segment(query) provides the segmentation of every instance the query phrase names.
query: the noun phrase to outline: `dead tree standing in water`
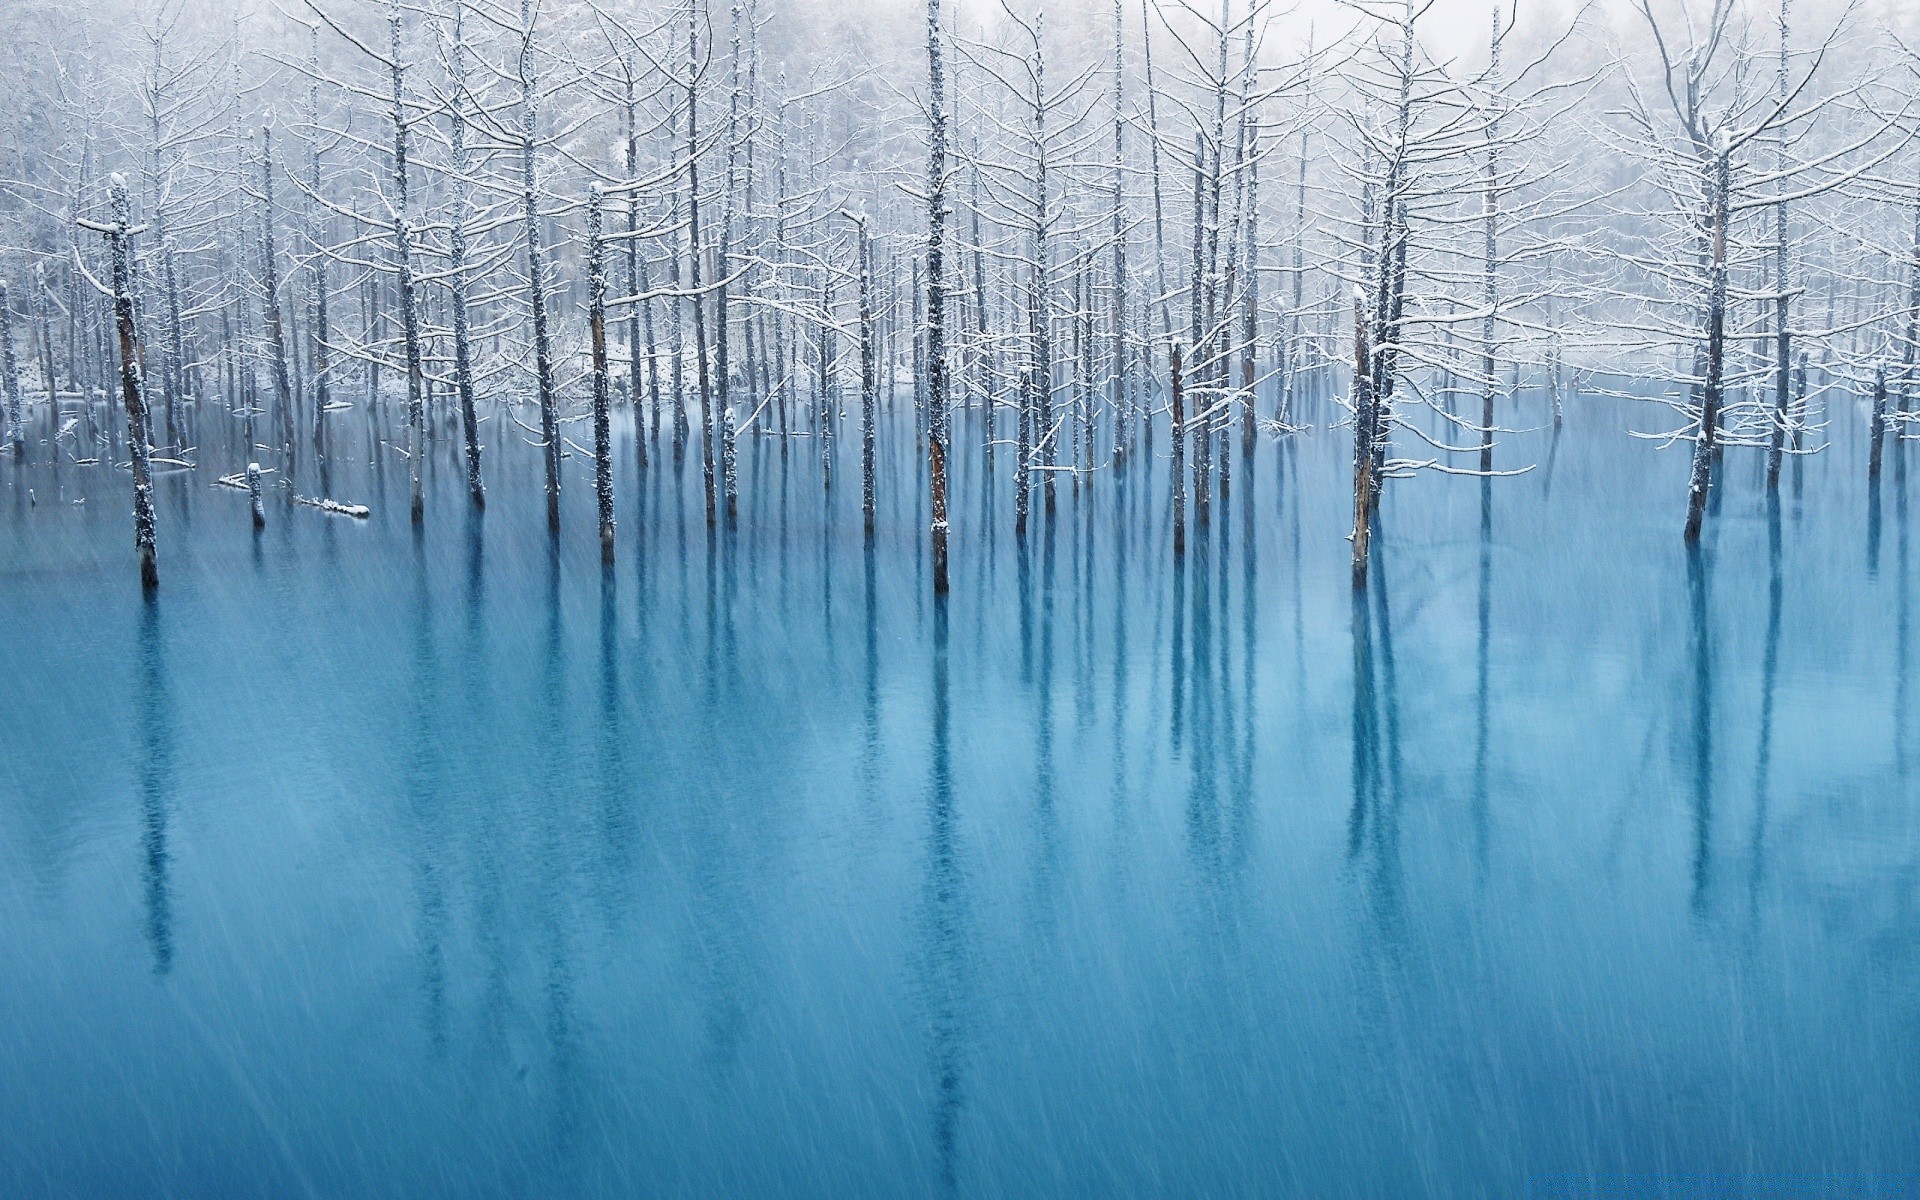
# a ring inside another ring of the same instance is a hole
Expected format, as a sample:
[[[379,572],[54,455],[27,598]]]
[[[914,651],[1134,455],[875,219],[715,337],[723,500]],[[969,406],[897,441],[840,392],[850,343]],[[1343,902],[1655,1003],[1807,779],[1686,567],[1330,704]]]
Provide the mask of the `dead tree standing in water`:
[[[0,281],[0,400],[4,400],[9,440],[17,461],[24,461],[24,441],[21,424],[19,382],[8,290],[4,281]]]
[[[928,436],[934,593],[944,595],[948,589],[947,547],[948,527],[946,455],[947,366],[945,340],[945,297],[944,256],[946,224],[947,122],[945,110],[939,0],[927,0],[930,136],[928,175],[927,325],[926,336],[930,419]]]
[[[137,335],[132,284],[131,240],[146,227],[131,224],[131,207],[124,179],[117,173],[111,177],[110,199],[112,221],[105,224],[81,220],[78,225],[107,236],[111,261],[112,291],[121,368],[121,391],[126,418],[134,491],[135,532],[143,588],[158,587],[150,452],[141,367],[142,357]]]
[[[1352,575],[1355,587],[1364,586],[1367,574],[1370,532],[1373,514],[1372,505],[1374,460],[1373,445],[1378,434],[1379,410],[1370,371],[1374,358],[1369,343],[1369,328],[1363,291],[1356,286],[1353,302],[1354,338],[1354,359],[1353,406],[1355,417],[1354,462],[1354,501]]]
[[[1701,397],[1698,431],[1695,438],[1690,474],[1688,509],[1684,537],[1688,543],[1698,541],[1710,486],[1716,436],[1719,426],[1725,362],[1725,331],[1728,282],[1727,229],[1731,149],[1724,134],[1713,152],[1709,185],[1710,239],[1709,285],[1706,316],[1705,374],[1700,391]]]
[[[602,560],[610,564],[614,556],[615,520],[610,445],[611,439],[609,410],[610,384],[606,337],[606,275],[603,206],[603,191],[596,183],[589,191],[587,211],[589,317],[592,363],[592,417],[594,433],[595,484]]]
[[[558,531],[560,516],[560,471],[561,449],[545,291],[546,279],[540,244],[537,179],[538,117],[534,40],[535,26],[531,0],[521,0],[519,42],[517,65],[522,119],[520,152],[522,213],[528,265],[528,299],[531,313],[537,396],[540,409],[546,479],[548,528]]]
[[[859,322],[861,389],[863,490],[862,495],[864,533],[871,538],[875,528],[876,374],[873,307],[871,281],[871,244],[865,216],[852,215],[857,227],[859,264]]]
[[[262,288],[275,398],[281,419],[284,447],[291,453],[294,436],[294,420],[292,412],[292,391],[279,290],[279,275],[274,224],[274,212],[271,123],[262,128],[260,171]]]

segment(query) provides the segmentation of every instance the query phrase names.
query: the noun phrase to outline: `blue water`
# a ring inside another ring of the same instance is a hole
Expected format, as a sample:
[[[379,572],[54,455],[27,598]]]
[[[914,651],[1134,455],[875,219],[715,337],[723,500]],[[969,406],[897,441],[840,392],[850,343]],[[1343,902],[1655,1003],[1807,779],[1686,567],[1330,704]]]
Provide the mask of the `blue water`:
[[[1616,401],[1574,400],[1557,435],[1536,398],[1516,406],[1502,461],[1535,470],[1495,482],[1433,475],[1389,484],[1370,592],[1348,587],[1346,431],[1262,441],[1178,566],[1167,541],[1164,427],[1149,459],[1060,493],[1023,548],[1013,538],[1008,452],[985,489],[976,418],[960,422],[951,604],[932,603],[908,429],[889,428],[878,538],[863,546],[850,435],[825,493],[813,443],[747,439],[738,532],[707,533],[697,448],[639,470],[620,431],[618,562],[600,567],[587,460],[568,458],[562,539],[547,537],[538,454],[496,419],[484,518],[467,508],[450,431],[433,447],[424,528],[409,526],[404,461],[367,452],[359,414],[346,414],[327,488],[374,511],[364,523],[270,500],[257,537],[241,494],[208,487],[226,449],[159,485],[161,590],[140,596],[123,475],[103,466],[0,465],[0,1196],[1920,1195],[1920,781],[1911,700],[1909,483],[1899,452],[1870,489],[1858,412],[1836,401],[1827,450],[1790,464],[1773,508],[1754,452],[1729,449],[1702,553],[1682,550],[1684,455],[1625,435],[1667,419]],[[319,489],[310,453],[291,468],[303,493]]]

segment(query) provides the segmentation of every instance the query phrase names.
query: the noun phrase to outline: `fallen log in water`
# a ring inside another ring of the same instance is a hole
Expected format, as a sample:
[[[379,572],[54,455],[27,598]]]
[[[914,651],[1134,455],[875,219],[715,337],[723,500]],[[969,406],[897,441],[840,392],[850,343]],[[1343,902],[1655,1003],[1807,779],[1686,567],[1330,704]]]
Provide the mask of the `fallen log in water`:
[[[344,503],[324,498],[311,498],[289,491],[289,496],[295,503],[316,508],[324,512],[361,519],[369,518],[372,510],[366,505]],[[219,477],[215,485],[251,492],[251,488],[245,471]],[[259,474],[265,475],[274,473],[272,468],[259,468]]]
[[[303,496],[296,493],[290,493],[291,497],[296,503],[317,508],[325,512],[361,519],[370,518],[370,507],[358,504],[347,504],[324,498],[316,499]]]
[[[222,486],[242,491],[250,491],[246,471],[221,476],[216,481],[216,486]],[[261,468],[260,473],[262,476],[275,473],[273,468]]]

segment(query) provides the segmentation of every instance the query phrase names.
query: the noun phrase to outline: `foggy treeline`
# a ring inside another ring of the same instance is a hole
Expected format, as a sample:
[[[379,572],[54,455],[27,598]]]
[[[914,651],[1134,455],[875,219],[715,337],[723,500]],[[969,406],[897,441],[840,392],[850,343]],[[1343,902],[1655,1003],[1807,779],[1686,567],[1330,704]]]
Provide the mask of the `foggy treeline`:
[[[1026,0],[838,5],[751,0],[338,0],[62,4],[15,0],[0,53],[9,94],[0,117],[0,379],[13,458],[132,470],[143,569],[155,579],[152,474],[228,458],[261,517],[259,463],[307,504],[363,512],[330,496],[324,467],[339,423],[354,420],[410,470],[413,519],[424,519],[420,465],[430,439],[456,439],[471,504],[489,503],[489,449],[517,436],[542,450],[547,518],[558,531],[569,456],[591,461],[603,551],[616,545],[615,428],[630,429],[632,470],[684,462],[700,472],[710,525],[739,522],[737,451],[762,436],[817,464],[824,486],[857,488],[872,533],[877,455],[913,452],[943,591],[950,463],[966,455],[1013,488],[1015,529],[1145,453],[1168,459],[1176,548],[1263,440],[1352,434],[1356,579],[1383,487],[1423,468],[1490,478],[1528,468],[1502,453],[1501,433],[1597,394],[1646,399],[1635,433],[1692,455],[1684,531],[1697,538],[1722,450],[1764,454],[1773,488],[1784,460],[1825,446],[1829,406],[1856,395],[1872,405],[1873,468],[1907,427],[1920,377],[1920,165],[1915,54],[1874,11],[1785,0],[1611,0],[1593,5],[1392,0],[1296,6],[1261,0]]]

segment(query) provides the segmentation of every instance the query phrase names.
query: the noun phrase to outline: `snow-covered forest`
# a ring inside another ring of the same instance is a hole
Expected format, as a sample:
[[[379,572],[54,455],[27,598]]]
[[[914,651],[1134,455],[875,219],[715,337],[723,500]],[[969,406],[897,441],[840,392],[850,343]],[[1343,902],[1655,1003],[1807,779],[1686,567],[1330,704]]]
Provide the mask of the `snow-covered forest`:
[[[9,100],[0,115],[0,375],[13,457],[130,468],[144,573],[157,579],[152,474],[196,468],[259,494],[263,472],[343,509],[310,474],[339,422],[371,422],[382,450],[411,465],[413,518],[424,519],[419,465],[429,439],[457,440],[472,505],[540,503],[489,489],[490,447],[518,437],[542,449],[548,522],[559,531],[566,458],[591,461],[603,553],[616,550],[615,427],[634,430],[634,461],[697,463],[710,525],[740,522],[738,447],[763,436],[861,488],[871,530],[880,421],[909,407],[939,591],[944,589],[949,464],[966,455],[1013,482],[1015,528],[1145,453],[1169,456],[1176,547],[1229,484],[1236,459],[1267,438],[1351,437],[1356,577],[1382,490],[1417,470],[1501,477],[1531,465],[1501,450],[1516,393],[1544,389],[1554,416],[1594,394],[1646,398],[1634,435],[1693,461],[1674,527],[1696,538],[1722,448],[1764,455],[1775,487],[1783,460],[1827,446],[1826,411],[1843,397],[1871,403],[1875,466],[1920,405],[1920,156],[1915,57],[1890,10],[1773,0],[1604,0],[1596,4],[1383,0],[1298,6],[1265,0],[939,0],[833,5],[772,0],[174,0],[168,3],[14,1],[0,55]]]

